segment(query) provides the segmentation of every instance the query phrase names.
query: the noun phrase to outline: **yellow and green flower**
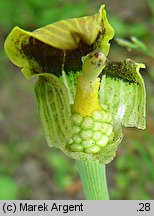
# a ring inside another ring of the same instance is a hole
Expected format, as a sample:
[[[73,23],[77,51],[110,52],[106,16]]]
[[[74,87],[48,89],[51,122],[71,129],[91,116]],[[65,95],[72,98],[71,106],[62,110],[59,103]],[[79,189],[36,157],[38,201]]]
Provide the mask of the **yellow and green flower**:
[[[107,59],[110,47],[109,41],[113,38],[114,32],[107,19],[104,5],[100,7],[99,12],[92,16],[63,20],[30,32],[23,30],[18,27],[13,28],[6,40],[4,45],[6,53],[12,62],[19,67],[27,79],[32,78],[36,78],[35,91],[38,111],[48,145],[59,148],[70,157],[76,159],[86,161],[97,161],[104,164],[108,163],[115,157],[117,148],[123,137],[122,127],[136,127],[141,129],[145,129],[145,90],[144,83],[138,69],[144,68],[144,65],[136,63],[129,59],[119,62],[109,62]]]

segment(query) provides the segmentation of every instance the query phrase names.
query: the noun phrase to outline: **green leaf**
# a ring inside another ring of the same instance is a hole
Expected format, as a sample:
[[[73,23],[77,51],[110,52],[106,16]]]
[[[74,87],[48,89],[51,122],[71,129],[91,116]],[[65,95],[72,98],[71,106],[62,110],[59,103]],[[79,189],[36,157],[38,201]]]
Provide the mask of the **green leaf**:
[[[115,127],[120,124],[126,127],[132,127],[134,126],[141,129],[145,129],[145,112],[146,96],[144,84],[143,80],[139,72],[139,68],[146,68],[143,64],[136,63],[129,59],[127,59],[122,62],[109,62],[103,71],[106,74],[102,78],[100,90],[100,104],[107,104],[110,109],[110,114],[111,112],[114,120]]]
[[[72,135],[71,111],[70,108],[68,98],[67,91],[63,83],[55,76],[51,74],[47,74],[43,73],[45,74],[35,75],[38,77],[38,81],[35,85],[35,91],[37,102],[37,107],[41,122],[44,130],[45,136],[49,146],[53,146],[58,148],[62,150],[71,137]]]
[[[131,40],[127,40],[123,38],[117,38],[116,40],[118,44],[129,49],[135,49],[149,55],[149,51],[146,45],[147,44],[144,44],[141,40],[140,41],[137,37],[133,36],[132,35]]]
[[[144,43],[136,37],[131,37],[132,42],[138,47],[136,48],[139,48],[142,52],[147,53],[148,51],[148,49],[145,43]]]
[[[120,37],[116,38],[116,42],[121,46],[125,47],[129,49],[137,49],[138,47],[138,46],[129,40],[123,39],[125,38],[118,38]]]

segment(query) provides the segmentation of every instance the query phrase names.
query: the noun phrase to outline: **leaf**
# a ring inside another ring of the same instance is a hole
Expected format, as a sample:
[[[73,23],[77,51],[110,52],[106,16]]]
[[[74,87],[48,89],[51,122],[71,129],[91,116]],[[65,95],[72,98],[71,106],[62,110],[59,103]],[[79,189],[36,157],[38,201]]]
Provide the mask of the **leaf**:
[[[58,76],[62,75],[62,69],[66,72],[75,71],[80,71],[82,66],[81,57],[87,54],[95,48],[99,48],[106,55],[108,54],[110,46],[109,41],[113,38],[114,32],[108,21],[106,17],[106,13],[104,9],[105,5],[102,5],[98,13],[92,16],[88,16],[80,18],[75,18],[66,20],[62,20],[38,29],[32,32],[25,31],[18,27],[14,27],[8,36],[6,40],[4,45],[6,53],[12,62],[17,66],[22,67],[22,71],[27,79],[35,74],[48,73],[52,73]]]
[[[131,37],[131,39],[138,49],[145,53],[149,52],[148,51],[148,49],[145,43],[144,43],[136,37]]]
[[[132,36],[131,38],[131,42],[130,40],[128,40],[121,38],[117,38],[116,40],[118,44],[129,49],[134,49],[144,53],[145,54],[150,55],[150,52],[147,47],[146,44],[145,44],[140,40],[136,37]]]
[[[122,62],[114,62],[108,63],[103,72],[106,74],[102,78],[100,90],[100,104],[107,104],[110,109],[110,114],[111,112],[114,120],[115,127],[120,124],[126,127],[132,127],[134,126],[141,129],[145,129],[145,115],[146,96],[144,83],[140,74],[139,71],[140,68],[146,68],[143,64],[136,63],[129,59],[127,59]]]
[[[129,40],[123,39],[125,38],[118,38],[120,37],[116,38],[116,42],[121,46],[125,47],[129,49],[137,49],[138,46]]]
[[[37,102],[37,107],[40,119],[44,130],[45,136],[49,146],[53,146],[58,148],[62,150],[71,137],[73,132],[72,133],[71,112],[68,99],[67,91],[63,83],[55,76],[51,74],[41,74],[39,75],[35,75],[38,77],[38,81],[35,85],[35,91]]]

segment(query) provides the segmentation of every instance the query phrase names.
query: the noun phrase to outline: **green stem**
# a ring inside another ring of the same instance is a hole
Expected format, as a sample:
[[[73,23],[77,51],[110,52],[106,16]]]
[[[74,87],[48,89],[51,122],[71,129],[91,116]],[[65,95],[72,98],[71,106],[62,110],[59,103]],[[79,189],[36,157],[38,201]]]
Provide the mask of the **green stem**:
[[[76,161],[79,172],[81,178],[82,184],[86,199],[89,200],[109,200],[109,197],[107,183],[106,178],[105,165],[100,164],[96,161],[87,162],[78,160]]]

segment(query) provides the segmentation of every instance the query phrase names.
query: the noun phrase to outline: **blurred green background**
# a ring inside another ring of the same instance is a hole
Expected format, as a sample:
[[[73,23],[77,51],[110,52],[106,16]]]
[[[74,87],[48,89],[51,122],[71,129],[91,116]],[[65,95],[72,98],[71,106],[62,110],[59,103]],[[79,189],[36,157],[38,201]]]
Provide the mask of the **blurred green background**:
[[[125,129],[125,135],[123,140],[118,149],[117,156],[107,167],[107,175],[111,199],[154,199],[154,97],[154,0],[128,0],[130,1],[112,0],[55,0],[0,0],[0,199],[84,199],[81,183],[73,160],[69,159],[59,151],[47,146],[37,114],[33,86],[33,80],[26,81],[19,69],[10,62],[6,56],[3,49],[3,44],[7,35],[16,24],[26,30],[33,30],[44,25],[66,18],[78,17],[95,13],[101,4],[105,3],[108,16],[110,22],[115,29],[116,34],[112,43],[109,60],[121,60],[125,58],[130,58],[138,62],[142,62],[146,64],[146,70],[142,70],[142,75],[145,81],[147,92],[147,129],[143,131],[132,128]]]

